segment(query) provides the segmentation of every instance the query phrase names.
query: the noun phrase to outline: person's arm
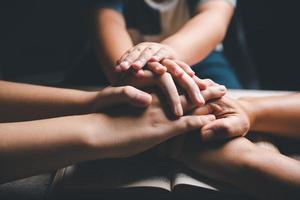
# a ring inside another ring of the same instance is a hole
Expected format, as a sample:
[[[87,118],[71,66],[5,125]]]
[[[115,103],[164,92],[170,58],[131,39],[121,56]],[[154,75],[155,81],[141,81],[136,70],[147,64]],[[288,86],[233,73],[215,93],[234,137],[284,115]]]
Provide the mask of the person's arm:
[[[96,39],[95,43],[96,47],[97,55],[99,59],[101,66],[110,82],[113,84],[117,82],[119,79],[118,75],[115,71],[115,67],[117,66],[117,62],[125,52],[129,50],[133,45],[133,43],[127,31],[126,26],[125,20],[122,14],[118,11],[111,8],[107,8],[103,7],[105,8],[100,8],[96,10],[95,15],[95,19],[96,33],[95,37]]]
[[[0,123],[0,183],[45,172],[66,166],[77,162],[96,159],[126,157],[131,156],[150,148],[168,139],[195,129],[198,129],[216,118],[212,115],[198,116],[184,116],[178,119],[170,119],[154,94],[152,105],[144,109],[127,106],[117,106],[112,109],[107,109],[101,113],[71,116],[33,121],[8,123]],[[224,91],[220,90],[220,86],[216,86],[202,92],[208,101],[210,99],[218,98],[224,95]],[[184,108],[188,109],[189,105],[186,98],[182,98]],[[123,97],[117,96],[113,96],[108,100],[115,101]],[[126,98],[122,102],[127,103]]]
[[[233,14],[234,8],[231,4],[225,1],[221,0],[210,0],[205,3],[199,7],[197,15],[190,20],[176,33],[161,42],[169,46],[176,51],[178,57],[177,59],[181,60],[191,65],[192,65],[200,61],[208,55],[224,38],[226,34],[229,23]]]
[[[84,114],[98,111],[108,106],[114,105],[124,101],[135,104],[138,106],[145,106],[150,104],[151,100],[151,96],[146,93],[129,86],[127,87],[109,87],[99,91],[91,92],[69,89],[65,89],[17,83],[4,81],[0,81],[0,122],[8,122],[30,120],[62,116],[71,115]]]
[[[291,199],[300,199],[300,162],[274,151],[273,151],[257,146],[245,138],[240,137],[221,144],[213,145],[214,144],[201,145],[200,149],[191,147],[191,142],[186,145],[185,151],[179,159],[193,169],[201,174],[216,180],[231,184],[237,188],[247,193],[260,199],[272,199],[276,200]]]
[[[300,139],[300,94],[299,93],[295,94],[281,96],[271,97],[249,98],[244,98],[239,101],[240,103],[248,114],[252,121],[251,126],[251,130],[255,131],[266,132],[285,137],[290,137]]]

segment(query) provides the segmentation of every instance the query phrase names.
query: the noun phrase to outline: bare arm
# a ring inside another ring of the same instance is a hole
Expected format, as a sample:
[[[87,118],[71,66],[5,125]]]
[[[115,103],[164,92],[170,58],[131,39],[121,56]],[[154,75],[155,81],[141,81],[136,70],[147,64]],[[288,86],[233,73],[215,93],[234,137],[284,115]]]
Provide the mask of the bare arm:
[[[117,65],[117,62],[126,51],[130,49],[133,45],[132,41],[126,29],[126,26],[124,18],[121,13],[112,9],[108,8],[102,8],[97,10],[95,14],[96,22],[96,45],[97,55],[99,59],[101,66],[106,74],[110,82],[113,83],[118,80],[117,75],[113,68]]]
[[[2,183],[17,179],[51,171],[86,159],[87,143],[85,139],[88,135],[86,126],[83,126],[81,117],[75,116],[70,117],[66,117],[24,122],[6,123],[0,123],[0,183]]]
[[[166,115],[164,110],[157,99],[154,94],[154,101],[149,107],[142,109],[129,106],[118,106],[100,113],[80,115],[24,122],[4,123],[0,123],[0,183],[45,172],[69,165],[81,161],[105,158],[109,158],[126,157],[131,156],[150,148],[164,141],[176,136],[201,127],[216,118],[212,115],[194,116],[184,116],[178,119],[171,119]],[[208,90],[203,91],[203,95],[208,99],[218,98],[224,95],[224,91],[221,91],[219,85]],[[189,107],[186,98],[182,98],[186,109]],[[109,101],[115,101],[112,96]],[[119,95],[114,98],[122,98]]]
[[[193,151],[187,150],[182,156],[181,160],[188,165],[188,166],[202,174],[219,181],[230,183],[241,190],[261,199],[272,199],[276,200],[289,199],[299,199],[300,195],[300,162],[283,155],[277,152],[272,151],[259,147],[242,137],[232,140],[220,145],[211,146],[211,144],[198,150],[200,151]]]
[[[84,114],[94,112],[111,105],[126,101],[133,104],[137,103],[141,106],[149,104],[151,101],[151,96],[143,92],[132,87],[117,87],[113,88],[109,87],[101,91],[89,92],[77,90],[57,88],[24,84],[2,81],[0,81],[0,122],[8,122],[40,119],[70,115]]]
[[[199,13],[185,24],[178,32],[168,38],[165,39],[162,43],[166,44],[176,51],[177,55],[179,56],[178,59],[184,61],[190,65],[192,65],[198,62],[207,56],[224,38],[230,21],[234,10],[233,6],[228,3],[224,1],[209,1],[200,7],[198,11]]]
[[[251,126],[251,130],[256,131],[266,132],[274,134],[285,137],[291,137],[295,138],[300,139],[300,93],[282,96],[274,97],[249,98],[245,98],[239,102],[243,105],[243,107],[248,114],[252,121]]]
[[[201,173],[218,180],[228,182],[245,191],[262,199],[299,199],[300,195],[300,162],[274,151],[271,151],[255,145],[243,137],[240,137],[219,145],[211,146],[207,145],[205,148],[192,152],[188,151],[183,154],[182,158],[185,163]],[[281,136],[299,139],[300,127],[299,129],[300,115],[300,94],[292,94],[290,95],[272,97],[246,98],[237,101],[226,98],[208,104],[206,108],[217,117],[217,120],[213,121],[202,128],[202,138],[211,139],[218,139],[246,134],[249,128],[251,130],[262,131]],[[204,137],[207,131],[211,131],[209,137]],[[207,114],[199,109],[200,113]]]
[[[74,114],[87,113],[89,109],[88,107],[88,103],[94,93],[90,93],[82,91],[66,89],[62,89],[39,86],[1,81],[0,82],[0,122],[29,120],[35,119],[59,116],[70,115]]]

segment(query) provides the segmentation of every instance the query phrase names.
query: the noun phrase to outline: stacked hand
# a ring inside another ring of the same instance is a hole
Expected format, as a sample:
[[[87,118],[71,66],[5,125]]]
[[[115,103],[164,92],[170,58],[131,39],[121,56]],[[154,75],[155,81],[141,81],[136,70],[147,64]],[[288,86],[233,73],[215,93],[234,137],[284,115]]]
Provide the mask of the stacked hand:
[[[172,118],[161,104],[156,95],[153,94],[150,100],[146,94],[132,87],[127,86],[118,88],[108,88],[103,91],[107,94],[102,94],[102,101],[109,98],[110,105],[124,103],[128,103],[132,105],[145,106],[145,108],[137,108],[130,106],[124,106],[114,107],[95,114],[83,115],[81,120],[85,125],[88,137],[87,143],[91,151],[91,159],[99,158],[124,157],[130,156],[148,149],[169,139],[174,137],[194,130],[198,130],[210,122],[215,120],[215,116],[210,114],[206,115],[187,115],[176,119]],[[226,89],[222,86],[216,85],[203,90],[202,93],[206,100],[214,99],[222,97],[226,93]],[[184,111],[187,112],[195,107],[188,103],[188,99],[183,96],[180,96]],[[125,97],[123,101],[117,100],[121,97]],[[148,106],[148,99],[153,102]]]
[[[193,103],[198,106],[202,105],[205,103],[200,91],[206,89],[207,82],[198,78],[193,71],[190,66],[183,62],[178,60],[176,60],[177,56],[174,50],[167,46],[159,43],[151,43],[147,42],[145,43],[141,43],[135,46],[124,54],[120,59],[115,69],[117,72],[122,73],[121,78],[117,85],[131,85],[137,87],[144,87],[154,85],[158,85],[163,90],[167,97],[174,113],[178,117],[183,115],[183,110],[180,101],[180,92],[177,88],[176,83],[186,92]],[[147,70],[143,70],[144,67]]]

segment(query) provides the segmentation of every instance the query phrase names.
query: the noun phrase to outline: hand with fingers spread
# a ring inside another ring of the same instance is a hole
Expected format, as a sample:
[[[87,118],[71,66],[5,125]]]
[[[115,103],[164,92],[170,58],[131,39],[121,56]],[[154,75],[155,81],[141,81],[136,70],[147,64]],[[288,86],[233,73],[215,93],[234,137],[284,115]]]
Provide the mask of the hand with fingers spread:
[[[137,76],[141,76],[144,74],[142,69],[145,67],[148,62],[159,62],[164,59],[167,58],[176,59],[177,57],[176,52],[170,47],[166,45],[158,43],[150,42],[143,42],[133,47],[129,50],[118,60],[117,64],[118,64],[115,69],[118,72],[123,72],[128,70],[131,68],[135,71]],[[155,71],[161,74],[165,72],[166,68],[161,66]]]
[[[177,87],[177,86],[185,92],[186,92],[194,105],[199,106],[203,105],[205,102],[201,94],[201,90],[204,90],[211,82],[204,81],[197,77],[188,65],[181,61],[168,59],[164,59],[160,62],[150,62],[146,65],[149,70],[145,70],[144,73],[143,78],[138,78],[135,76],[133,76],[129,73],[121,80],[119,85],[132,85],[136,87],[143,87],[147,86],[156,85],[160,87],[166,95],[170,105],[171,105],[174,114],[179,117],[183,115],[183,111],[180,102],[180,92]],[[161,74],[157,73],[161,68],[166,68],[166,71]]]

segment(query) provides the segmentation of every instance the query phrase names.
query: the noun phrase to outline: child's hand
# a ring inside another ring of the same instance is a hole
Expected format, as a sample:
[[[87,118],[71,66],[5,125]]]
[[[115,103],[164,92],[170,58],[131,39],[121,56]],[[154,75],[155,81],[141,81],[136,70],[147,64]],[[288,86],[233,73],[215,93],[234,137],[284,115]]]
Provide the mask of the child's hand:
[[[124,54],[117,62],[118,66],[114,69],[118,72],[122,72],[126,71],[131,68],[135,71],[137,76],[142,76],[144,71],[140,70],[150,61],[155,62],[153,61],[158,62],[166,58],[176,59],[179,56],[177,56],[175,51],[170,47],[166,45],[158,43],[148,42],[143,42],[133,47]],[[167,69],[163,67],[159,67],[157,73],[161,74],[165,72]]]

